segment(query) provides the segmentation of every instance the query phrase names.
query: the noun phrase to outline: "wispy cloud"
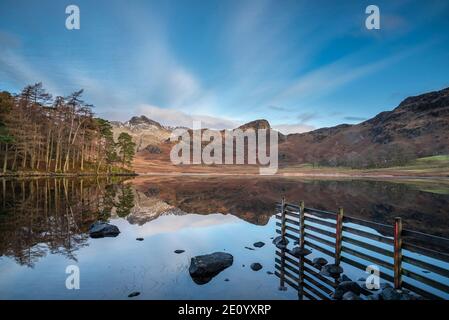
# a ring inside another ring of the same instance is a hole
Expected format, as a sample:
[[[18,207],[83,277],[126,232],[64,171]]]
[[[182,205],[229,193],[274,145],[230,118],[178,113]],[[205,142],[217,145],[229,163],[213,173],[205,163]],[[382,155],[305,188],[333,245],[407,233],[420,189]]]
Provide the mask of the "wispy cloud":
[[[347,121],[352,121],[359,122],[367,120],[367,118],[363,117],[349,116],[345,116],[347,117],[342,118]]]
[[[175,109],[160,108],[160,107],[149,105],[143,105],[137,108],[137,113],[142,114],[161,123],[161,124],[169,126],[180,126],[192,128],[194,121],[201,121],[202,128],[219,129],[232,129],[238,127],[241,123],[235,120],[199,114],[191,114]]]
[[[314,112],[305,112],[298,115],[297,118],[301,123],[306,123],[313,119],[316,119],[320,117],[318,113]]]

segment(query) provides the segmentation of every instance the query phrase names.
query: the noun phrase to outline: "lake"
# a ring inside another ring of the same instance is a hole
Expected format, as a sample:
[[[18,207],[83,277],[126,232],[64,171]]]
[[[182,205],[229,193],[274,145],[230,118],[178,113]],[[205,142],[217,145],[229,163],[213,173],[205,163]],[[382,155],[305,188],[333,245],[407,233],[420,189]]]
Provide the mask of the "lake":
[[[0,299],[298,299],[298,292],[292,287],[280,287],[280,280],[275,274],[276,247],[271,242],[276,233],[275,205],[284,195],[289,202],[296,203],[303,199],[308,207],[335,212],[341,206],[349,216],[385,224],[392,224],[396,216],[402,216],[405,228],[449,238],[449,185],[447,181],[413,180],[390,181],[347,179],[335,180],[321,180],[280,177],[235,176],[140,176],[135,178],[58,178],[0,179]],[[233,264],[204,285],[195,284],[189,273],[190,258],[218,251],[230,253],[234,258]],[[117,237],[93,239],[87,233],[91,224],[99,219],[118,226],[121,232]],[[79,266],[80,273],[80,290],[66,289],[66,268],[71,265]],[[366,277],[364,271],[348,268],[344,272],[352,279]],[[264,267],[257,272],[250,268],[251,263],[259,263]],[[313,250],[308,259],[323,256]],[[259,240],[266,244],[258,249],[253,244]],[[139,292],[138,297],[128,298],[131,292]],[[174,250],[185,250],[180,255]]]

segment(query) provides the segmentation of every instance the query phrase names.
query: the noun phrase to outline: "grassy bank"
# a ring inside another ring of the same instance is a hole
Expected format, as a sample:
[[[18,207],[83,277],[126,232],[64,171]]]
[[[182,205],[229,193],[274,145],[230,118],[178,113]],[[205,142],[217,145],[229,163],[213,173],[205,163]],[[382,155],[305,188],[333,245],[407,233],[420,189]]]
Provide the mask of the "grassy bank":
[[[311,164],[307,164],[296,166],[291,166],[279,169],[279,173],[283,175],[326,175],[361,176],[399,176],[422,177],[449,177],[449,155],[440,155],[438,156],[425,157],[417,159],[404,166],[391,167],[387,168],[355,169],[344,167],[334,167],[312,166]]]

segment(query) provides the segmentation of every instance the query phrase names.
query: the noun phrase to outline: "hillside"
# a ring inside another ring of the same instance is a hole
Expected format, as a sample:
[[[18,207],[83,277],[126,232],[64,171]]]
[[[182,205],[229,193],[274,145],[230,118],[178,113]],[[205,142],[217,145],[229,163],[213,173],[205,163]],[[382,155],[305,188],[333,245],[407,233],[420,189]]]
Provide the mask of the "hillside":
[[[308,164],[314,167],[344,167],[364,169],[395,167],[408,165],[414,160],[419,158],[438,155],[449,154],[449,88],[441,90],[407,98],[391,111],[382,112],[373,118],[356,125],[342,124],[334,127],[324,128],[301,134],[279,135],[279,166],[285,169],[299,167]],[[166,140],[170,137],[171,129],[143,116],[139,116],[124,123],[113,122],[114,134],[118,135],[121,131],[125,131],[132,135],[138,147],[138,152],[134,164],[138,172],[159,172],[162,167],[164,171],[187,172],[200,172],[221,171],[220,166],[205,168],[189,166],[175,167],[171,165],[169,155],[172,144]],[[272,130],[268,120],[259,119],[240,126],[239,129],[267,129]],[[252,172],[252,166],[246,166],[237,172]]]
[[[405,99],[398,107],[391,111],[382,112],[373,118],[356,125],[343,124],[335,127],[319,129],[308,133],[288,135],[286,141],[280,145],[280,158],[283,165],[310,163],[329,166],[346,166],[358,168],[375,167],[385,167],[403,165],[416,158],[449,153],[449,88]]]

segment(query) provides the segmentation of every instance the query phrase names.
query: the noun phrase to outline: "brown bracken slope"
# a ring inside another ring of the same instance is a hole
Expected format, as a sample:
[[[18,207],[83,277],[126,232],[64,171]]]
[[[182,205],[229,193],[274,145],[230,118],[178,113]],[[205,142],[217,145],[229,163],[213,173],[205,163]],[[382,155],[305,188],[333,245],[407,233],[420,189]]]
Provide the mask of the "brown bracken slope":
[[[340,165],[358,167],[402,165],[409,160],[415,158],[449,153],[449,88],[441,90],[407,98],[394,110],[383,112],[371,119],[356,125],[343,124],[335,127],[319,129],[308,133],[288,135],[286,141],[280,145],[280,155],[282,164],[316,163],[326,165]]]

